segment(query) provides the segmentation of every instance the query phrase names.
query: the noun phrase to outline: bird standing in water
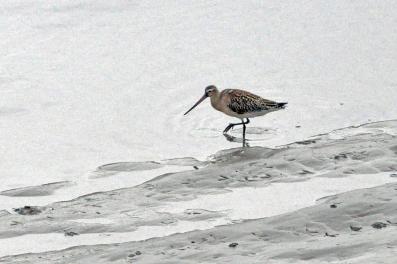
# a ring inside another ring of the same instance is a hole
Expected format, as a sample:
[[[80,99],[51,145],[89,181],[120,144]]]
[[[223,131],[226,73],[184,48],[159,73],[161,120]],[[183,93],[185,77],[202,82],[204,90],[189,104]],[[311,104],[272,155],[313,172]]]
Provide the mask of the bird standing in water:
[[[241,123],[231,123],[224,129],[223,133],[226,134],[232,127],[239,125],[243,125],[243,146],[245,146],[245,139],[246,125],[250,122],[249,118],[266,115],[268,113],[280,110],[285,108],[287,104],[286,102],[277,102],[262,98],[247,91],[236,89],[226,89],[220,92],[213,84],[205,88],[205,94],[183,115],[187,114],[208,97],[210,98],[212,107],[219,111],[220,111],[227,115],[241,119]]]

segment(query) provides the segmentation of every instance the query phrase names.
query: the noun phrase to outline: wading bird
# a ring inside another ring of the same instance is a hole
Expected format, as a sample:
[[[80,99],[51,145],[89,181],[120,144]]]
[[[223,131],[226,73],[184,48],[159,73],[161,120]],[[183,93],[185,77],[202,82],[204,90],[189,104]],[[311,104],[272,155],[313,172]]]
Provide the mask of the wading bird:
[[[245,139],[246,125],[250,122],[249,118],[251,118],[264,115],[271,112],[284,109],[287,104],[286,102],[277,102],[265,99],[258,96],[247,91],[236,89],[226,89],[220,92],[213,84],[205,88],[205,94],[183,115],[187,114],[208,97],[210,97],[212,107],[219,111],[220,111],[227,115],[241,119],[241,123],[231,123],[224,129],[223,133],[225,134],[232,128],[237,125],[243,125],[243,146],[245,146]]]

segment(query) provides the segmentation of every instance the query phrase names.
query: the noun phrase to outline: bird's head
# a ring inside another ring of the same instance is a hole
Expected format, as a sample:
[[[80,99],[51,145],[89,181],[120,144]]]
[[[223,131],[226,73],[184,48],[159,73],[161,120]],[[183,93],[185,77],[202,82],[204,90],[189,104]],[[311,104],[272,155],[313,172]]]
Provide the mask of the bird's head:
[[[205,94],[207,97],[211,97],[213,95],[217,92],[218,92],[218,88],[217,90],[216,86],[212,85],[208,86],[205,89]]]
[[[208,97],[210,97],[217,93],[218,93],[218,89],[213,85],[209,85],[211,86],[207,86],[205,89],[204,95],[183,115],[189,114],[188,113],[192,110],[203,101]]]

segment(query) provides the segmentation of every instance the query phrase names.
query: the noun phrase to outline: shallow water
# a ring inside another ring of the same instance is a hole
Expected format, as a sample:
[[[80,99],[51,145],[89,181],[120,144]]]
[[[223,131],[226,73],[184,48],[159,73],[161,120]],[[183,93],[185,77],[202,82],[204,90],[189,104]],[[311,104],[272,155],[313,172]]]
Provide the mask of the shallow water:
[[[35,234],[29,234],[7,239],[0,239],[2,245],[0,248],[0,256],[28,253],[28,252],[35,253],[63,249],[74,246],[83,245],[96,245],[100,240],[100,244],[122,243],[123,242],[144,240],[149,238],[165,236],[173,234],[177,232],[186,232],[192,230],[192,223],[187,221],[180,221],[175,225],[153,226],[146,226],[140,227],[136,230],[138,231],[118,233],[96,233],[76,235],[71,237],[63,235],[65,233]],[[222,222],[216,220],[211,222],[196,222],[194,226],[194,230],[201,230],[222,224]]]
[[[213,153],[242,145],[227,141],[221,133],[228,123],[237,121],[211,109],[208,100],[188,115],[182,115],[202,94],[205,86],[213,83],[221,88],[242,88],[270,99],[289,102],[287,109],[251,120],[247,132],[248,144],[272,147],[306,139],[310,136],[347,126],[397,117],[397,81],[397,38],[396,1],[335,1],[324,3],[309,0],[303,5],[297,2],[261,1],[166,1],[83,1],[76,0],[44,1],[33,4],[28,1],[4,0],[2,4],[0,43],[0,130],[1,176],[0,191],[66,180],[72,184],[46,196],[24,197],[0,196],[0,210],[29,205],[44,205],[55,201],[66,200],[88,193],[138,185],[163,173],[191,169],[194,163],[184,159],[171,166],[161,160],[188,157],[204,160]],[[36,246],[61,248],[77,244],[57,233],[50,236],[30,235],[5,241],[0,248],[5,254],[29,251],[28,241],[43,241]],[[261,190],[246,191],[241,188],[223,196],[200,198],[204,206],[222,210],[222,199],[235,199],[236,205],[247,205],[237,197],[245,196],[258,206],[251,194],[260,196]],[[312,204],[315,198],[328,193],[324,190],[304,197],[302,204],[293,204],[279,208],[286,211]],[[167,232],[157,226],[154,233],[159,235],[181,231],[172,225]],[[250,210],[223,219],[225,223],[244,214],[255,216]],[[129,236],[111,235],[108,242],[123,241]],[[81,243],[92,243],[99,235],[84,238],[81,234]],[[99,166],[113,163],[122,165],[121,172],[118,166],[97,170]],[[237,127],[230,135],[240,138],[241,130]],[[270,197],[261,197],[275,202],[276,193],[267,193]],[[210,223],[194,223],[208,229]],[[138,163],[152,160],[160,165]],[[21,247],[11,251],[10,243]],[[280,190],[279,197],[284,197],[286,190]],[[270,212],[277,213],[274,208],[265,208]],[[201,205],[185,203],[185,207]]]
[[[160,168],[149,170],[141,170],[133,171],[129,170],[123,171],[106,171],[105,173],[99,170],[89,173],[85,175],[68,186],[55,191],[53,194],[45,196],[28,196],[22,197],[4,196],[0,196],[0,208],[8,210],[12,212],[14,208],[22,207],[26,205],[36,205],[43,206],[53,202],[69,200],[86,194],[95,192],[106,191],[128,187],[136,186],[165,173],[175,172],[194,169],[190,166],[167,165]],[[125,166],[128,170],[131,167]]]
[[[306,207],[314,205],[317,199],[328,196],[357,189],[368,188],[392,182],[397,182],[396,178],[390,177],[391,173],[351,175],[349,177],[333,178],[314,177],[306,181],[301,181],[290,183],[273,183],[266,187],[256,188],[249,187],[245,188],[230,189],[229,192],[221,194],[200,196],[196,199],[190,201],[171,203],[159,210],[166,212],[180,213],[188,209],[202,209],[212,211],[224,211],[229,212],[225,218],[226,221],[234,220],[262,218],[281,214],[297,210]]]
[[[319,4],[310,1],[303,6],[293,1],[288,3],[255,1],[217,2],[207,1],[158,3],[147,1],[133,2],[129,1],[113,2],[99,0],[85,2],[73,1],[44,1],[33,5],[26,1],[3,1],[1,21],[4,29],[0,34],[0,55],[3,61],[0,70],[0,120],[0,146],[2,155],[0,191],[8,189],[59,181],[75,181],[102,164],[125,161],[151,161],[179,157],[195,157],[202,160],[219,150],[239,146],[226,140],[221,132],[228,123],[235,120],[211,109],[208,100],[188,115],[182,115],[201,95],[206,85],[215,84],[222,88],[242,88],[271,99],[290,102],[287,109],[251,120],[247,136],[251,145],[274,146],[304,139],[311,135],[350,125],[396,117],[397,83],[397,51],[394,46],[397,40],[394,2],[357,1],[352,3],[344,1]],[[239,136],[240,129],[236,129],[231,135]]]

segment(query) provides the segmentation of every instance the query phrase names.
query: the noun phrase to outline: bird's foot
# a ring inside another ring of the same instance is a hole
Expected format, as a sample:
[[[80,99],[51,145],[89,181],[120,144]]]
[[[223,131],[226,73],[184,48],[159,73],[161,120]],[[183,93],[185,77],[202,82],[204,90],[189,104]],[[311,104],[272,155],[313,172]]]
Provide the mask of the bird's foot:
[[[248,140],[249,141],[248,139],[243,140],[243,138],[241,138],[235,137],[226,133],[223,134],[227,141],[235,143],[242,143],[242,146],[245,147],[250,147]]]
[[[225,134],[231,129],[234,127],[234,124],[230,124],[224,129],[223,134]]]

